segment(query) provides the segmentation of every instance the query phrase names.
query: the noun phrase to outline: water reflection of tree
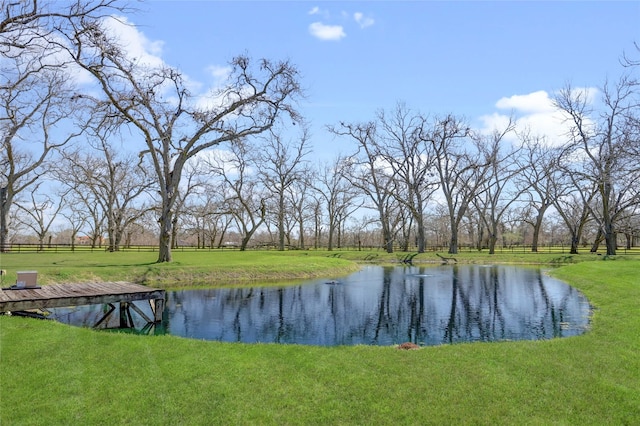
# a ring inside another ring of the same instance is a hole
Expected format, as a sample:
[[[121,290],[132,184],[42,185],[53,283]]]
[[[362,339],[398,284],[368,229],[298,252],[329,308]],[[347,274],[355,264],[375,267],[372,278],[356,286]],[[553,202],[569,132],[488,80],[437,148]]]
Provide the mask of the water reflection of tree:
[[[390,313],[390,303],[391,281],[391,277],[389,272],[386,269],[383,278],[383,283],[379,299],[378,317],[373,338],[373,343],[379,343],[380,333],[383,330],[389,331],[390,325],[392,319]]]
[[[328,296],[328,302],[330,310],[330,320],[333,326],[333,333],[336,337],[338,334],[338,325],[337,320],[338,311],[336,296],[335,292],[337,285],[331,285],[329,289]]]
[[[444,337],[443,342],[453,343],[454,339],[453,337],[454,333],[457,329],[456,324],[457,304],[458,294],[458,268],[454,267],[452,270],[452,287],[451,306],[448,324],[445,329]]]
[[[425,284],[424,277],[419,276],[418,279],[418,286],[417,293],[412,293],[409,297],[409,305],[410,315],[409,326],[407,330],[407,341],[418,344],[423,342],[423,335],[426,330],[423,329],[423,325],[425,313],[425,301],[424,286]]]
[[[481,333],[481,340],[489,340],[504,339],[506,326],[504,316],[502,310],[501,298],[499,293],[501,288],[500,284],[499,271],[498,266],[493,266],[489,268],[489,280],[484,282],[483,288],[485,297],[491,301],[486,304],[490,314],[486,316],[487,325],[485,333]],[[502,280],[506,286],[507,284],[506,280]],[[482,307],[482,300],[478,302]]]
[[[475,268],[470,271],[475,277],[465,276],[461,278],[461,268],[453,265],[451,272],[451,301],[448,322],[445,328],[442,341],[446,343],[452,343],[460,341],[490,341],[504,338],[506,326],[500,300],[500,279],[497,267]]]
[[[574,295],[574,291],[573,287],[567,286],[563,288],[563,294],[558,304],[554,304],[548,293],[545,285],[542,271],[538,270],[536,273],[536,281],[542,297],[546,305],[546,309],[539,322],[542,333],[536,336],[538,338],[547,337],[563,337],[563,324],[565,324],[565,312],[567,311],[569,302]],[[546,333],[544,326],[548,323],[551,328],[551,336]]]
[[[193,331],[205,336],[191,336],[216,340],[322,344],[390,344],[410,341],[419,344],[455,343],[462,341],[551,337],[566,334],[561,323],[566,317],[565,311],[573,306],[571,287],[551,286],[540,272],[526,271],[508,267],[457,266],[453,267],[419,268],[413,267],[372,269],[372,273],[362,273],[358,282],[346,282],[337,285],[318,282],[314,284],[284,287],[225,289],[211,290],[211,296],[187,296],[188,292],[172,294],[173,302],[184,306],[171,308],[177,327],[184,327],[190,335]],[[210,323],[211,330],[201,330],[205,322]]]
[[[546,319],[550,316],[551,324],[553,331],[553,336],[557,337],[557,331],[555,321],[555,310],[549,296],[543,281],[541,271],[537,272],[536,282],[541,298],[534,298],[534,302],[540,300],[545,304],[545,308],[536,327],[533,328],[541,330],[536,337],[542,337],[546,335],[546,326],[545,328]],[[536,308],[535,312],[539,312],[541,310]]]

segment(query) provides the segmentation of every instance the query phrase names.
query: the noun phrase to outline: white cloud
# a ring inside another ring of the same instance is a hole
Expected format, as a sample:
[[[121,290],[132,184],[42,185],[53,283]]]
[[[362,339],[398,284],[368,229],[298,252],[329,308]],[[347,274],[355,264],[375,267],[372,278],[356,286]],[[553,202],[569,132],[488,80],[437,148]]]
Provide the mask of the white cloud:
[[[374,19],[369,17],[365,17],[363,13],[361,12],[355,12],[353,15],[354,19],[359,25],[361,29],[371,26],[375,23]]]
[[[160,67],[165,64],[161,57],[164,42],[159,40],[151,41],[131,23],[130,23],[126,17],[105,17],[104,24],[109,34],[115,37],[121,46],[126,46],[126,50],[127,56],[131,59],[135,59],[140,64],[152,67]]]
[[[567,133],[569,128],[562,113],[558,111],[544,113],[537,113],[527,114],[516,118],[515,129],[517,133],[512,133],[506,136],[506,139],[514,143],[518,142],[517,134],[528,134],[532,136],[543,138],[549,145],[559,145],[565,142]],[[505,129],[510,116],[494,112],[493,114],[480,117],[483,124],[482,132],[488,134],[496,130],[500,130]]]
[[[3,71],[2,80],[9,79],[22,75],[46,65],[50,65],[54,67],[62,66],[61,70],[66,73],[66,83],[73,85],[91,84],[94,80],[90,73],[77,66],[69,57],[67,52],[63,49],[57,48],[52,48],[52,45],[58,44],[63,47],[68,41],[53,32],[49,34],[49,38],[43,38],[40,32],[41,28],[20,27],[7,30],[3,35],[3,39],[14,41],[3,46],[3,53],[0,57],[0,67]]]
[[[551,99],[546,91],[539,91],[524,95],[514,95],[510,97],[504,97],[498,100],[495,106],[500,109],[512,109],[527,113],[549,112],[554,110],[553,103]]]
[[[141,65],[152,68],[168,66],[161,57],[164,45],[163,41],[149,39],[125,18],[105,18],[105,25],[108,29],[109,34],[116,38],[121,45],[126,47],[126,52],[129,58],[134,59]],[[195,107],[204,110],[218,110],[224,108],[236,99],[231,99],[225,89],[228,78],[232,71],[231,67],[227,65],[223,66],[213,64],[208,66],[206,70],[211,79],[205,83],[200,82],[190,78],[187,74],[181,73],[185,85],[194,96],[192,103]],[[167,90],[167,101],[172,102],[179,101],[171,94],[172,85],[166,84],[162,86]],[[247,94],[251,90],[247,88]]]
[[[335,41],[346,37],[343,27],[339,25],[327,25],[320,22],[315,22],[309,25],[309,30],[310,34],[317,38],[321,40]]]
[[[572,124],[567,120],[568,116],[554,106],[553,99],[546,91],[537,91],[524,95],[514,95],[510,97],[504,97],[498,100],[495,105],[498,110],[509,110],[509,114],[497,112],[479,117],[483,124],[481,132],[489,133],[496,129],[504,129],[511,115],[516,121],[516,133],[527,134],[544,138],[549,145],[557,146],[566,142],[568,133]],[[588,102],[592,104],[597,94],[597,89],[592,88],[577,89],[586,94]],[[517,142],[517,134],[508,135],[510,142]]]
[[[320,14],[320,10],[318,6],[314,6],[308,13],[310,15]]]
[[[164,42],[160,40],[150,40],[145,34],[123,17],[107,17],[104,22],[109,34],[115,38],[119,44],[126,47],[126,53],[128,57],[144,67],[159,68],[167,65],[162,57]],[[218,92],[224,85],[231,71],[230,66],[211,65],[205,69],[213,79],[205,84],[189,77],[186,73],[181,73],[185,86],[196,95],[193,101],[194,105],[202,109],[215,108],[220,108],[226,101],[219,97]],[[177,102],[177,98],[171,96],[171,87],[168,83],[162,86],[167,92],[167,100]]]
[[[221,83],[227,80],[232,71],[231,67],[227,66],[212,65],[208,67],[207,66],[207,70],[214,79],[216,83]]]
[[[164,45],[163,41],[149,39],[127,18],[123,16],[107,16],[102,19],[102,24],[106,34],[120,46],[130,60],[134,60],[140,65],[153,68],[163,66],[164,62],[161,57]],[[69,76],[69,82],[74,84],[90,86],[95,81],[89,73],[70,62],[68,57],[63,50],[47,48],[45,43],[40,48],[40,52],[33,52],[25,51],[25,54],[40,53],[40,63],[47,64],[57,64],[66,63],[65,68]],[[20,37],[34,37],[26,31],[21,30]],[[38,38],[32,38],[36,42],[31,44],[33,51],[37,50]],[[64,45],[65,41],[53,35],[58,43]]]

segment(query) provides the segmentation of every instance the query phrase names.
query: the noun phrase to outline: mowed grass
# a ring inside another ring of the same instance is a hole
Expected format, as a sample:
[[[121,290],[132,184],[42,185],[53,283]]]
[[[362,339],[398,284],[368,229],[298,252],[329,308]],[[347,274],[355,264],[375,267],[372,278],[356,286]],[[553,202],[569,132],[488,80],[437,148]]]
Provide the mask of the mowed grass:
[[[156,264],[157,253],[150,251],[125,251],[112,253],[82,250],[72,251],[14,252],[0,254],[0,269],[7,270],[7,275],[2,277],[4,285],[15,284],[17,270],[37,270],[39,284],[72,283],[99,281],[130,281],[155,287],[170,288],[193,286],[218,286],[295,281],[322,277],[335,278],[358,270],[356,263],[398,264],[410,254],[415,264],[441,264],[442,260],[438,255],[455,258],[456,262],[477,264],[498,263],[558,265],[599,259],[604,257],[592,254],[570,255],[559,248],[534,254],[527,251],[504,252],[491,255],[487,252],[467,251],[454,255],[430,252],[420,254],[399,252],[389,254],[381,250],[292,251],[281,252],[272,250],[243,252],[231,250],[205,251],[192,250],[186,251],[176,250],[173,263]],[[640,257],[639,253],[620,257]]]
[[[358,266],[350,261],[329,255],[325,252],[302,252],[254,251],[250,252],[228,251],[202,251],[174,252],[174,262],[160,264],[156,263],[157,253],[151,252],[116,252],[112,253],[80,251],[74,252],[44,252],[0,254],[0,268],[8,271],[4,279],[5,284],[15,284],[17,270],[37,270],[39,284],[66,283],[76,283],[98,281],[130,281],[155,287],[170,288],[190,286],[212,286],[242,284],[243,283],[297,281],[313,278],[348,274],[357,270]]]
[[[0,424],[154,424],[487,424],[639,424],[640,413],[640,261],[619,259],[566,265],[552,273],[583,291],[594,306],[592,330],[581,336],[543,341],[459,344],[403,351],[390,347],[319,347],[296,345],[219,343],[185,339],[171,336],[138,336],[98,332],[46,321],[0,316]]]
[[[441,264],[443,261],[442,257],[447,258],[449,263],[485,264],[499,263],[504,264],[524,264],[557,265],[602,259],[602,254],[593,254],[585,250],[583,254],[575,255],[569,254],[568,250],[563,250],[559,247],[549,251],[545,250],[535,253],[521,249],[517,250],[503,250],[491,255],[486,251],[466,250],[456,254],[447,254],[446,250],[435,252],[430,251],[423,253],[409,252],[397,252],[389,254],[382,251],[340,251],[332,252],[331,256],[362,262],[387,263],[399,263],[409,256],[414,264]],[[640,249],[628,252],[617,257],[640,257]]]

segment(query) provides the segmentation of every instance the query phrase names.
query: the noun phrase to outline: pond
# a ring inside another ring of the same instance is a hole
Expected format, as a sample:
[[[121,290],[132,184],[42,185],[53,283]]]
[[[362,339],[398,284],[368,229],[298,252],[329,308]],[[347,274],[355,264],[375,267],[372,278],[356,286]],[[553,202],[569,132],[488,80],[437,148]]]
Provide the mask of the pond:
[[[585,296],[574,288],[545,274],[542,269],[497,265],[485,266],[465,265],[457,266],[423,267],[413,266],[393,267],[367,266],[358,272],[338,280],[313,280],[299,285],[256,287],[200,289],[168,291],[163,325],[152,331],[191,338],[231,342],[258,343],[288,343],[331,346],[340,345],[392,345],[410,341],[421,345],[482,341],[533,340],[572,336],[583,333],[589,326],[591,308]],[[84,307],[53,310],[53,317],[60,321],[79,326],[94,324],[103,314],[103,306]]]

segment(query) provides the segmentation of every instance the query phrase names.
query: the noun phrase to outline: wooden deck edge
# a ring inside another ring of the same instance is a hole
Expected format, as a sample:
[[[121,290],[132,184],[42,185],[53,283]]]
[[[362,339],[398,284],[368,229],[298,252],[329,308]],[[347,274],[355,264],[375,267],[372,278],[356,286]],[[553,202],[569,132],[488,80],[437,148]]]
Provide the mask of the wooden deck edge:
[[[156,300],[160,299],[164,300],[166,296],[165,290],[151,288],[143,291],[138,290],[129,292],[115,293],[110,293],[82,295],[65,295],[46,297],[34,297],[22,299],[6,300],[0,301],[0,312],[20,311],[25,310],[42,309],[100,304],[137,301],[144,300]],[[13,291],[21,291],[19,290],[10,290]]]

